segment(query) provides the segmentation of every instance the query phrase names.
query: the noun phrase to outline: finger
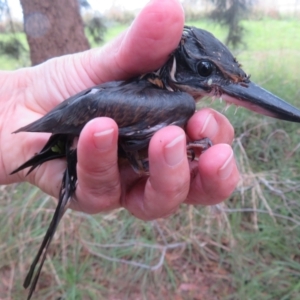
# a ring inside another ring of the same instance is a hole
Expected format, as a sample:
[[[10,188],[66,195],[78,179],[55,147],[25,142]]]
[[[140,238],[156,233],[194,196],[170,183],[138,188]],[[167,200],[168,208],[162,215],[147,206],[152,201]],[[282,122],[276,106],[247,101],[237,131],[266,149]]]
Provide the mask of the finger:
[[[181,37],[184,23],[184,14],[180,3],[176,0],[151,0],[139,14],[128,30],[122,34],[117,38],[102,48],[93,49],[82,53],[66,56],[50,60],[43,64],[34,68],[29,80],[33,87],[32,92],[36,99],[44,99],[42,108],[47,111],[67,97],[87,88],[106,81],[125,79],[140,74],[157,69],[167,60],[168,56],[177,46]],[[45,81],[45,76],[50,79]]]
[[[214,205],[228,198],[234,190],[239,180],[239,174],[234,157],[232,149],[228,144],[219,144],[210,148],[201,155],[200,155],[198,163],[193,167],[197,169],[194,172],[195,176],[192,175],[190,191],[186,202],[191,204]]]
[[[131,76],[155,70],[161,66],[168,58],[170,54],[178,45],[181,38],[184,24],[184,13],[181,4],[176,0],[152,0],[144,8],[136,18],[127,32],[122,42],[116,61],[117,67],[111,77],[104,80],[110,80],[116,78],[123,78],[124,75]],[[125,69],[126,74],[123,73]],[[108,67],[111,71],[109,64]]]
[[[105,117],[94,119],[87,124],[82,131],[78,143],[77,151],[78,157],[77,169],[78,181],[78,185],[76,191],[76,198],[73,202],[72,208],[89,213],[94,213],[115,208],[119,206],[120,196],[121,191],[120,186],[119,173],[117,159],[117,148],[118,128],[116,123],[111,119]]]
[[[231,145],[233,141],[234,135],[234,131],[233,127],[229,121],[225,116],[218,112],[214,110],[209,108],[205,108],[197,112],[192,116],[188,122],[187,127],[187,132],[189,137],[193,140],[199,140],[203,138],[207,137],[214,143],[212,144],[225,143]]]
[[[184,131],[180,128],[175,126],[169,126],[157,132],[151,140],[149,147],[150,178],[147,181],[144,179],[131,191],[127,195],[125,202],[125,207],[137,217],[145,220],[149,220],[159,218],[168,215],[178,208],[179,205],[186,199],[189,188],[190,175],[189,166],[186,154],[186,139]]]

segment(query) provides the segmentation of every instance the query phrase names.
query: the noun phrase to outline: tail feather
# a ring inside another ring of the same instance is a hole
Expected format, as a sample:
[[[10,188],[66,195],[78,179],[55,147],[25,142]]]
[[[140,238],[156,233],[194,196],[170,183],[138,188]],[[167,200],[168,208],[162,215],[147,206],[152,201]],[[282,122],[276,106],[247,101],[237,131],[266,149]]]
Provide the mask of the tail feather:
[[[52,160],[58,158],[62,158],[66,155],[62,154],[54,153],[50,149],[42,153],[40,153],[36,155],[27,161],[16,169],[10,173],[10,175],[14,174],[28,167],[31,167],[27,173],[26,172],[26,176],[29,174],[36,168],[40,165],[47,161]]]
[[[77,160],[77,149],[71,149],[72,143],[73,145],[74,136],[62,134],[53,134],[40,152],[13,171],[11,174],[13,174],[28,167],[31,167],[27,173],[28,174],[34,170],[37,167],[47,161],[59,158],[66,157],[67,165],[62,181],[58,202],[56,209],[46,233],[37,254],[34,259],[28,272],[23,284],[24,288],[30,287],[27,300],[31,299],[33,293],[35,289],[43,266],[47,255],[48,250],[58,225],[69,205],[71,199],[75,193],[77,181],[77,174],[76,170]]]
[[[58,225],[69,205],[71,199],[75,192],[76,188],[77,178],[76,169],[77,153],[75,148],[67,153],[67,168],[64,173],[62,184],[59,196],[59,200],[54,214],[48,229],[46,233],[42,243],[36,256],[25,279],[23,284],[24,288],[30,287],[27,300],[30,300],[33,293],[36,287],[43,265],[44,264],[49,247]],[[39,264],[37,271],[35,272],[38,262]]]
[[[10,173],[11,175],[16,173],[28,167],[31,167],[27,173],[26,175],[27,175],[32,172],[35,168],[47,161],[59,158],[65,157],[66,155],[66,146],[68,137],[67,135],[59,134],[53,134],[49,139],[46,144],[40,152],[24,163],[16,169],[14,170]]]

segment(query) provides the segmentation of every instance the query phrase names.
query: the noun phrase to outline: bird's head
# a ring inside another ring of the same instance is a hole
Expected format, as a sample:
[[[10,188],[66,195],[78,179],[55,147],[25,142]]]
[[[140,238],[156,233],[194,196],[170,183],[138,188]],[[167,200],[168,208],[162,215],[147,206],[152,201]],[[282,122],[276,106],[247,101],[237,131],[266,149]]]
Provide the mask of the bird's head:
[[[193,27],[185,26],[183,32],[181,41],[179,45],[168,62],[163,69],[165,86],[170,89],[184,91],[190,94],[196,99],[206,96],[221,97],[228,103],[243,107],[261,114],[284,120],[296,122],[300,122],[300,110],[294,107],[278,97],[250,81],[249,76],[242,70],[240,65],[225,45],[223,44],[210,33],[204,30]]]

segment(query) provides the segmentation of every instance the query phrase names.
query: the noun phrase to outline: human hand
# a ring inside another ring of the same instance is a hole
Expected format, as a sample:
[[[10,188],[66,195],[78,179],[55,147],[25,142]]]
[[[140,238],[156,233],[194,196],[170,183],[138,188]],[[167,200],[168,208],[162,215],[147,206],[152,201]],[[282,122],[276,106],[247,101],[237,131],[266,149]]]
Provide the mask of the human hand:
[[[93,119],[84,127],[78,142],[78,184],[76,192],[76,200],[72,202],[72,208],[90,213],[94,213],[123,206],[140,219],[152,219],[165,216],[173,212],[183,202],[194,204],[215,204],[227,198],[236,186],[239,176],[230,146],[233,138],[233,129],[226,118],[213,110],[206,109],[196,113],[188,123],[187,134],[194,141],[208,136],[215,145],[201,155],[198,162],[189,163],[186,157],[185,135],[182,129],[172,126],[163,129],[156,133],[152,139],[149,148],[150,178],[138,177],[129,166],[122,166],[119,170],[117,160],[117,144],[118,128],[113,120],[106,118]],[[12,176],[8,174],[42,148],[49,136],[48,134],[21,133],[10,135],[13,131],[39,118],[62,101],[84,89],[103,82],[128,78],[160,67],[166,60],[168,56],[176,47],[181,37],[184,18],[180,4],[175,0],[153,0],[142,11],[128,30],[112,42],[101,49],[94,49],[81,53],[57,58],[35,67],[0,74],[1,86],[2,123],[0,136],[1,146],[1,159],[0,184],[27,180],[51,195],[58,196],[62,176],[66,161],[57,160],[46,163],[25,178],[26,170]]]

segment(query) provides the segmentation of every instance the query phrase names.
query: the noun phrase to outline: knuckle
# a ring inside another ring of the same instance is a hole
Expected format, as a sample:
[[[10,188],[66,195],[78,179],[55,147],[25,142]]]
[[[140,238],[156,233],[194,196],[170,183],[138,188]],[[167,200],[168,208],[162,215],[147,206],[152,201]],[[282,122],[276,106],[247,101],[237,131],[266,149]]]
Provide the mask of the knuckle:
[[[97,203],[96,207],[97,206],[101,206],[101,211],[114,208],[115,204],[120,202],[121,192],[120,183],[118,180],[114,180],[104,184],[94,184],[83,189],[83,191],[82,195],[87,195],[88,197],[89,201],[93,203]],[[86,199],[87,197],[83,197]]]
[[[189,191],[189,186],[190,184],[189,179],[186,179],[178,178],[182,180],[177,180],[177,181],[171,184],[162,185],[164,186],[162,188],[159,192],[158,190],[158,194],[161,194],[163,198],[166,198],[173,201],[176,200],[176,202],[182,201],[182,203],[185,199],[187,195],[188,189]]]
[[[103,160],[102,159],[101,163],[90,167],[89,169],[84,170],[84,172],[88,173],[92,177],[98,178],[99,180],[103,179],[104,181],[108,181],[112,178],[111,177],[115,175],[117,168],[118,170],[117,162],[115,161],[111,161],[111,162]]]
[[[110,198],[119,198],[120,184],[119,180],[112,180],[99,185],[92,187],[89,192],[95,196],[100,197],[98,196],[105,197],[103,196]]]
[[[101,165],[88,170],[78,168],[78,177],[81,182],[81,184],[87,191],[90,194],[97,197],[101,196],[114,197],[119,194],[120,186],[120,181],[118,167],[116,162],[108,163],[101,163]]]

